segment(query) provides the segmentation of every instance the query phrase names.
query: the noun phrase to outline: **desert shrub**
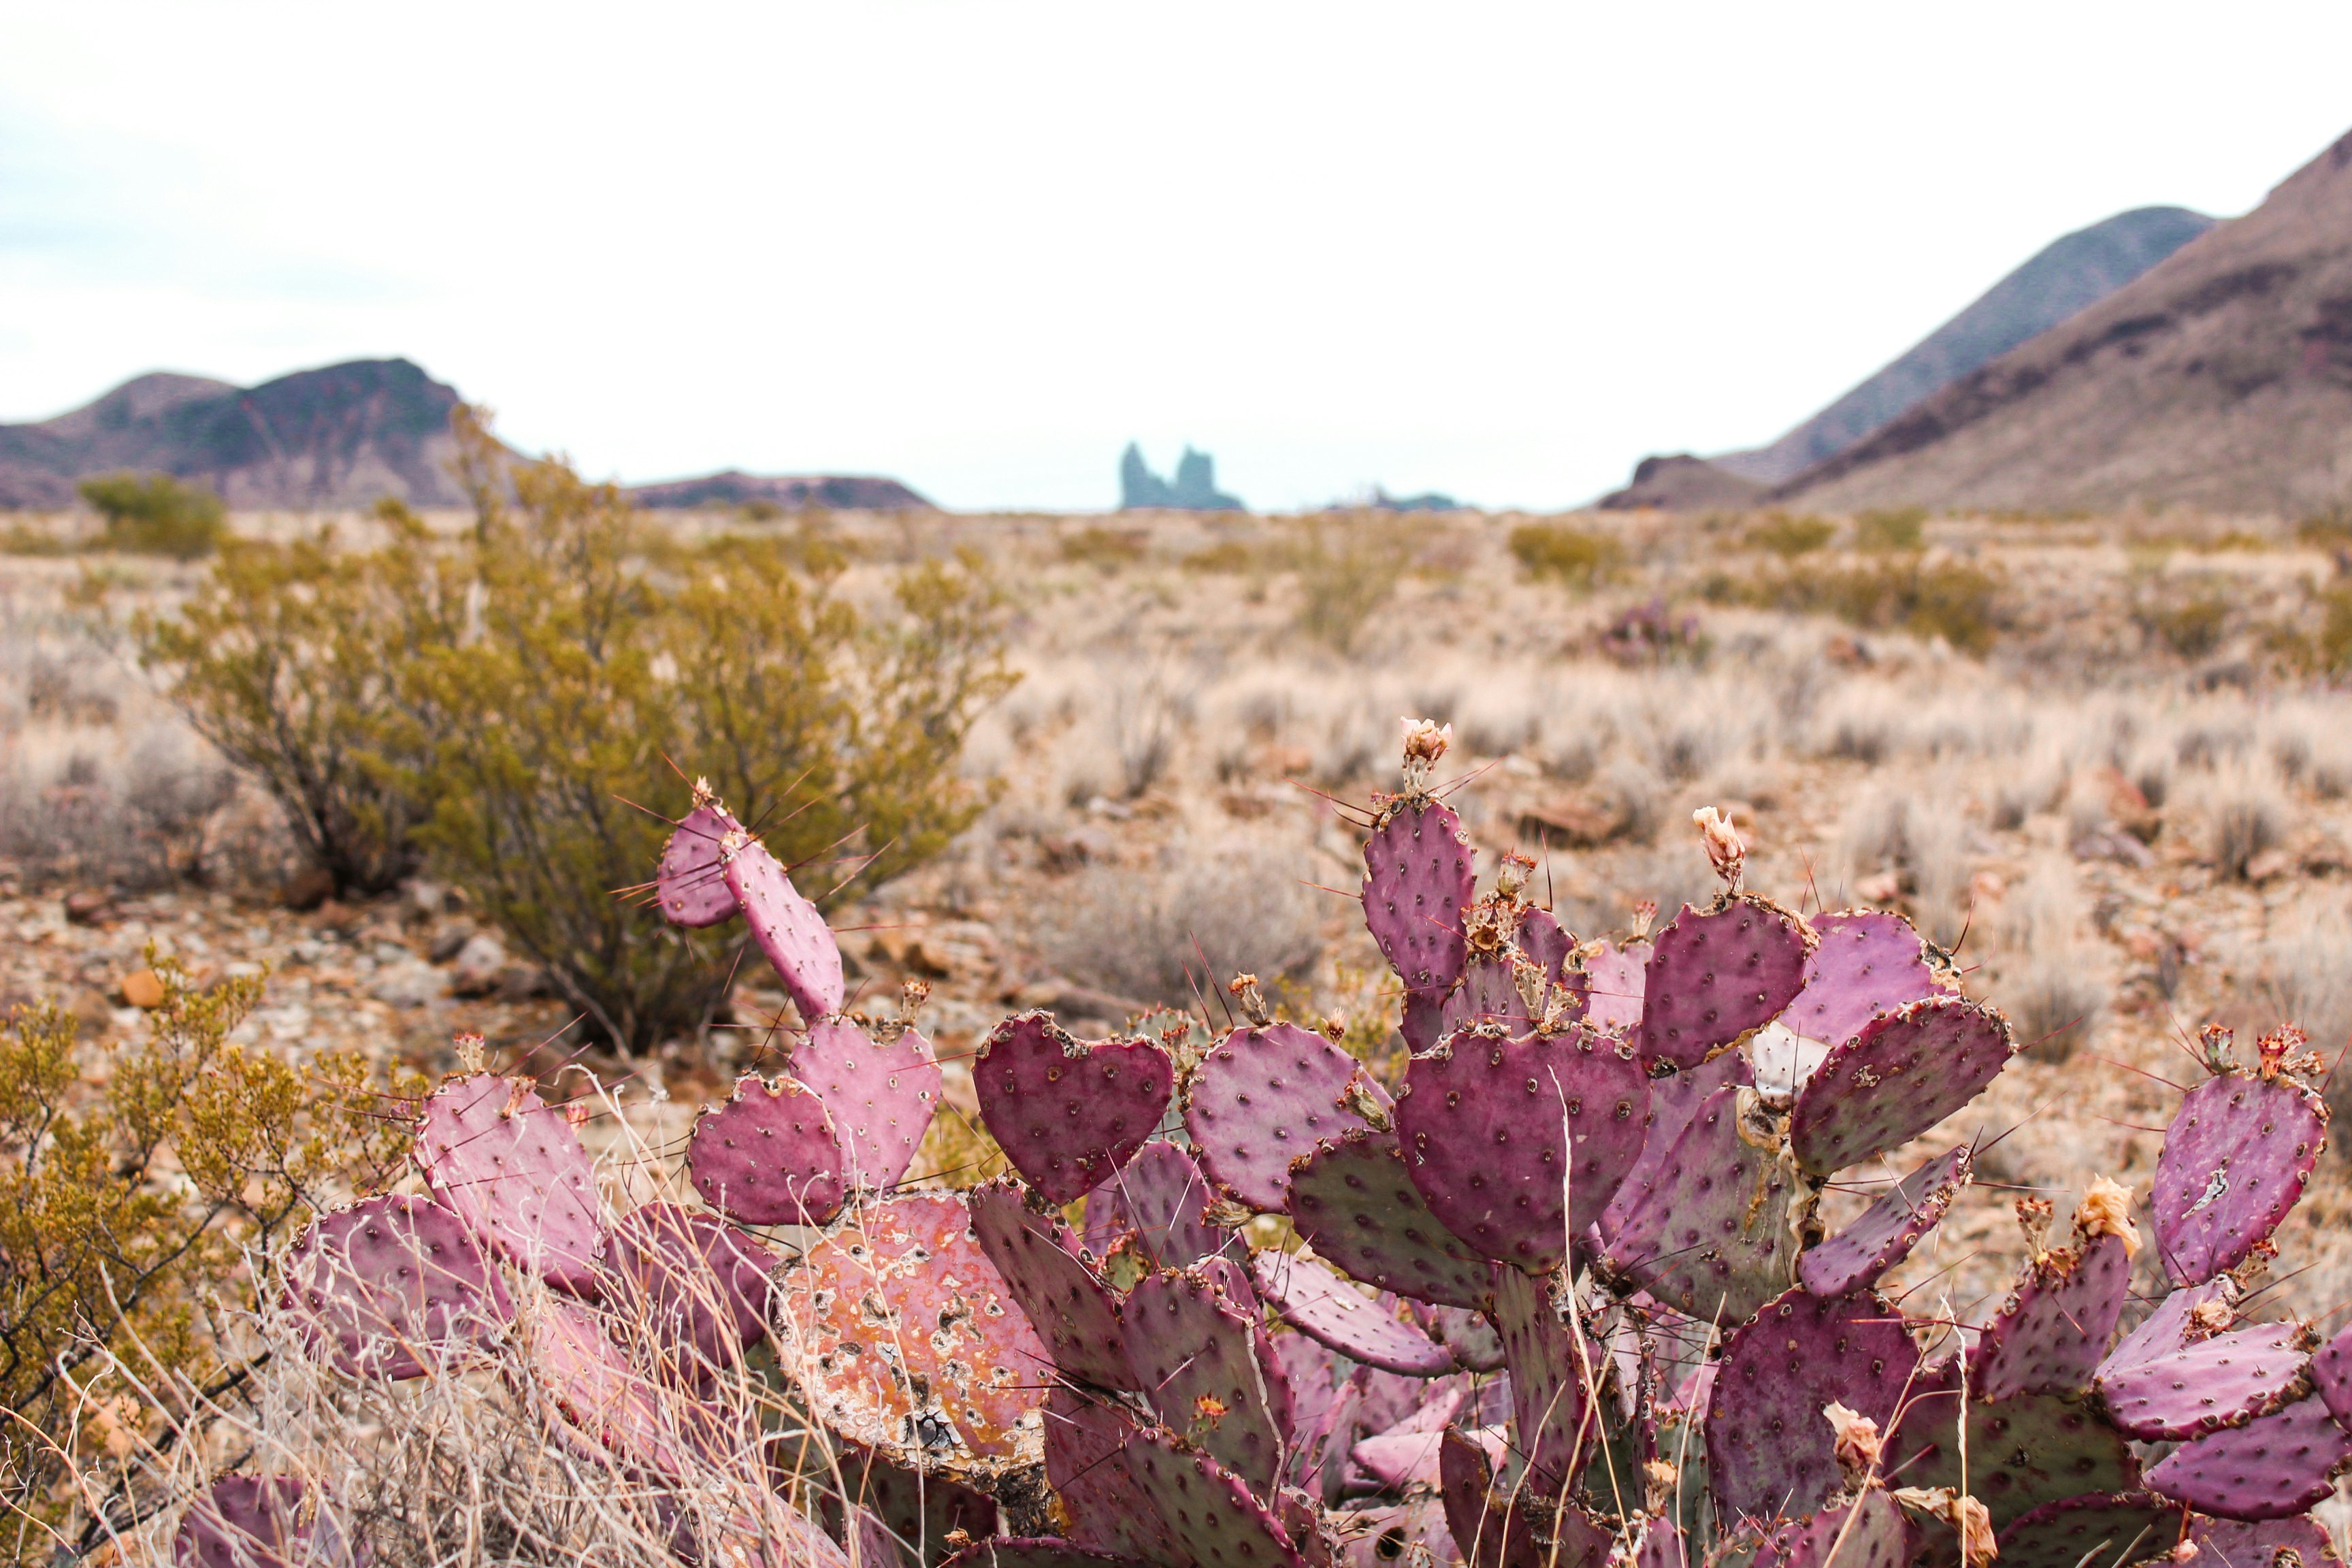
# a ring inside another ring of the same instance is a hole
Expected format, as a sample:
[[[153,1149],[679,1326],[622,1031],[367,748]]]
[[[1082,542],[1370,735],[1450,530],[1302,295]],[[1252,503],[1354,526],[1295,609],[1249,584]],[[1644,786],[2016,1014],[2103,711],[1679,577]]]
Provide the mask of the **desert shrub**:
[[[394,504],[378,513],[395,531],[392,546],[366,554],[339,552],[326,534],[289,544],[232,542],[175,616],[143,616],[134,624],[147,664],[171,677],[173,697],[195,730],[255,775],[280,803],[298,842],[344,894],[383,892],[416,868],[422,852],[415,836],[428,809],[413,771],[424,756],[425,735],[404,700],[401,678],[430,648],[456,646],[468,629],[469,583],[462,556],[437,552],[417,519]]]
[[[1040,908],[1032,935],[1042,954],[1066,976],[1119,997],[1189,1007],[1239,970],[1256,973],[1268,984],[1301,973],[1319,951],[1318,895],[1304,885],[1306,857],[1258,838],[1238,837],[1186,847],[1177,865],[1150,879],[1108,867],[1093,868],[1074,879],[1066,894]]]
[[[1749,548],[1762,550],[1791,559],[1826,547],[1835,531],[1830,521],[1817,517],[1774,512],[1748,531],[1745,542]]]
[[[1384,518],[1360,515],[1339,518],[1314,517],[1302,521],[1286,553],[1300,586],[1297,625],[1309,637],[1343,654],[1352,648],[1364,625],[1390,600],[1412,560],[1407,530]]]
[[[1204,574],[1243,574],[1254,572],[1260,567],[1260,552],[1242,539],[1223,539],[1187,554],[1181,563],[1189,571]]]
[[[2210,856],[2224,877],[2240,880],[2247,876],[2250,864],[2265,851],[2276,847],[2285,837],[2286,822],[2284,806],[2275,791],[2259,778],[2249,776],[2221,781],[2210,794]]]
[[[2343,963],[2347,943],[2352,943],[2352,923],[2340,910],[2305,909],[2273,921],[2273,933],[2247,954],[2267,1026],[2292,1020],[2306,1029],[2313,1046],[2334,1066],[2352,1041],[2352,973]],[[2324,1089],[2337,1118],[2352,1114],[2352,1077],[2336,1065]]]
[[[239,1373],[211,1332],[204,1292],[231,1276],[246,1247],[262,1247],[289,1233],[320,1204],[384,1180],[404,1151],[405,1130],[378,1117],[367,1068],[356,1054],[325,1053],[298,1064],[229,1041],[262,993],[259,977],[232,978],[199,990],[172,961],[150,959],[165,989],[142,1043],[77,1044],[74,1019],[51,1005],[15,1010],[0,1031],[0,1404],[16,1418],[0,1428],[0,1500],[20,1528],[0,1538],[0,1561],[49,1561],[70,1497],[53,1489],[77,1459],[76,1438],[98,1447],[142,1435],[166,1444],[179,1434],[146,1432],[130,1384],[109,1371],[110,1352],[214,1386]]]
[[[1855,517],[1853,527],[1853,539],[1855,549],[1877,552],[1907,552],[1920,549],[1927,513],[1925,508],[1910,507],[1898,509],[1864,510]]]
[[[167,474],[157,473],[144,477],[122,473],[85,479],[79,487],[80,497],[104,518],[104,530],[98,542],[100,548],[190,560],[211,553],[220,543],[225,531],[225,510],[220,498],[207,488],[182,483]]]
[[[887,605],[862,608],[834,592],[840,555],[805,539],[720,537],[699,548],[677,545],[610,486],[589,486],[559,461],[506,467],[484,423],[464,410],[457,424],[478,514],[471,532],[446,544],[395,512],[393,541],[366,554],[336,554],[329,542],[230,551],[181,620],[144,626],[149,658],[177,671],[175,694],[200,729],[277,794],[322,860],[352,887],[386,886],[430,854],[610,1045],[630,1052],[700,1026],[723,991],[731,957],[727,933],[688,934],[613,895],[639,882],[669,828],[637,806],[672,760],[704,775],[787,864],[814,863],[803,878],[824,902],[857,873],[883,879],[938,852],[983,804],[955,767],[971,718],[1009,683],[999,658],[1001,599],[975,560],[919,563],[901,574]],[[684,814],[685,784],[674,782],[660,801]]]
[[[1795,613],[1827,613],[1858,627],[1900,629],[1922,637],[1939,637],[1961,651],[1978,655],[1989,650],[1997,636],[1999,580],[1982,569],[1958,561],[1929,562],[1916,556],[1900,556],[1838,570],[1787,569],[1744,583],[1730,579],[1718,589],[1726,598]]]
[[[2229,606],[2225,596],[2206,592],[2179,603],[2145,605],[2135,611],[2134,619],[2149,634],[2183,658],[2197,659],[2208,656],[2219,647],[2226,626]]]
[[[1559,522],[1528,522],[1515,527],[1507,537],[1507,547],[1530,579],[1556,581],[1579,591],[1588,590],[1614,575],[1622,566],[1624,553],[1622,543],[1613,536]]]
[[[1146,535],[1139,530],[1116,530],[1096,525],[1060,536],[1057,552],[1063,561],[1097,566],[1107,571],[1135,563],[1144,558],[1148,546]]]

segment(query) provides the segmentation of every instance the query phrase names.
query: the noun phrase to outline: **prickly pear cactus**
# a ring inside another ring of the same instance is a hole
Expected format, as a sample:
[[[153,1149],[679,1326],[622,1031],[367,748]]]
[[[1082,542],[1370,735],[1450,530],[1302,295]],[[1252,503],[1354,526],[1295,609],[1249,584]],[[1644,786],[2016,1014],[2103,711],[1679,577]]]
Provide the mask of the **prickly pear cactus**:
[[[769,1527],[818,1561],[1065,1568],[1455,1563],[1524,1568],[2111,1568],[2288,1551],[2317,1568],[2311,1510],[2352,1467],[2352,1329],[2325,1345],[2251,1292],[2326,1142],[2315,1060],[2291,1029],[2265,1038],[2247,1064],[2209,1031],[2210,1076],[2173,1117],[2147,1200],[2103,1180],[2074,1196],[2072,1238],[2052,1246],[2049,1200],[2022,1201],[2031,1257],[2008,1300],[1958,1324],[1916,1315],[1895,1289],[1973,1176],[1977,1146],[1950,1123],[2012,1060],[2010,1026],[1899,914],[1860,910],[1799,915],[1745,886],[1746,844],[1717,811],[1696,816],[1722,893],[1664,926],[1580,937],[1532,898],[1531,863],[1506,856],[1480,897],[1476,853],[1437,775],[1446,731],[1409,722],[1402,792],[1374,800],[1364,853],[1363,920],[1391,966],[1402,1065],[1377,1070],[1235,981],[1246,1018],[1195,1055],[1142,1037],[1082,1041],[1037,1011],[963,1041],[981,1124],[1006,1162],[967,1193],[908,1173],[950,1085],[908,999],[894,1021],[847,1015],[835,939],[787,872],[703,789],[677,826],[653,884],[662,916],[690,927],[741,917],[799,1006],[776,1079],[746,1078],[693,1123],[676,1190],[611,1215],[572,1117],[525,1080],[455,1075],[419,1107],[415,1159],[430,1196],[377,1196],[320,1217],[281,1258],[274,1289],[321,1366],[348,1379],[467,1375],[492,1357],[561,1449],[683,1497],[698,1467],[763,1443],[713,1394],[732,1378],[772,1381],[824,1439],[780,1479],[833,1533],[761,1487]],[[233,1527],[256,1563],[340,1547],[335,1503],[279,1477],[227,1477],[186,1510],[179,1560],[214,1563]],[[2176,1287],[2146,1310],[2131,1299],[2159,1276]],[[1824,1239],[1823,1201],[1851,1220]]]

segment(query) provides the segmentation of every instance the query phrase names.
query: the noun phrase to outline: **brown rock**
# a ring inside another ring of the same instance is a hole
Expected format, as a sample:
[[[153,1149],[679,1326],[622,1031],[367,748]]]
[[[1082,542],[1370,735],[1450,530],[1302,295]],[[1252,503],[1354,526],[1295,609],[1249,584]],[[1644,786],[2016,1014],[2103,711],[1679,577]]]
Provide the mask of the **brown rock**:
[[[322,867],[313,865],[305,868],[288,879],[278,889],[278,900],[286,908],[305,912],[320,908],[333,896],[335,889],[332,876]]]
[[[2245,867],[2246,880],[2255,883],[2263,883],[2285,876],[2295,869],[2296,861],[2294,857],[2283,848],[2273,847],[2260,852],[2248,860]]]
[[[127,1005],[144,1010],[151,1010],[161,1005],[166,998],[166,989],[161,978],[151,969],[142,968],[123,976],[117,985],[118,992]]]
[[[113,900],[109,893],[97,889],[79,889],[68,894],[63,901],[63,911],[69,923],[91,926],[100,924],[114,914]]]
[[[1623,835],[1630,826],[1630,815],[1617,805],[1601,806],[1580,797],[1570,796],[1531,806],[1521,812],[1518,829],[1522,837],[1570,847],[1587,848],[1601,846]]]

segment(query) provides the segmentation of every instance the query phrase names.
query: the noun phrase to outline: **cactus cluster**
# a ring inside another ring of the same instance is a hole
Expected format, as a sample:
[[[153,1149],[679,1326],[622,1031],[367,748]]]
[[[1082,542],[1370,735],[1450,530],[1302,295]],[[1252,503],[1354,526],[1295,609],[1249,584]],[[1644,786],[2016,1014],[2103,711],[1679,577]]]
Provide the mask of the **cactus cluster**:
[[[1580,941],[1528,897],[1528,863],[1508,858],[1483,896],[1464,828],[1432,783],[1445,732],[1409,724],[1403,792],[1374,800],[1360,899],[1366,924],[1399,978],[1408,1064],[1387,1083],[1321,1030],[1273,1019],[1247,975],[1231,987],[1242,1017],[1203,1050],[1174,1035],[1082,1041],[1034,1011],[995,1026],[971,1064],[981,1116],[1012,1169],[965,1193],[903,1179],[940,1100],[941,1070],[910,1015],[884,1024],[847,1015],[834,939],[781,868],[717,801],[698,796],[660,865],[660,907],[684,925],[744,918],[806,1020],[779,1079],[747,1078],[698,1121],[684,1152],[698,1207],[661,1202],[616,1217],[602,1205],[572,1122],[525,1082],[457,1074],[423,1106],[415,1151],[430,1195],[375,1198],[320,1220],[285,1259],[286,1289],[320,1356],[351,1376],[398,1379],[463,1361],[488,1332],[522,1335],[569,1441],[595,1447],[657,1482],[726,1420],[695,1394],[764,1337],[796,1403],[828,1432],[840,1485],[807,1514],[745,1522],[814,1561],[1012,1568],[1365,1563],[1908,1568],[2110,1568],[2217,1550],[2220,1563],[2325,1550],[2307,1511],[2352,1463],[2352,1331],[2323,1348],[2305,1326],[2242,1310],[2324,1143],[2326,1114],[2292,1029],[2241,1064],[2221,1031],[2166,1138],[2142,1234],[2129,1194],[2104,1180],[2079,1196],[2063,1244],[2044,1200],[2021,1202],[2031,1257],[2007,1301],[1963,1331],[1911,1319],[1874,1289],[1934,1228],[1973,1173],[1969,1145],[1927,1157],[1837,1235],[1823,1235],[1822,1194],[1843,1173],[1855,1184],[1983,1091],[2017,1049],[2003,1016],[1959,992],[1951,961],[1890,912],[1796,913],[1744,887],[1744,845],[1727,821],[1700,814],[1721,894],[1619,941]],[[228,1531],[273,1563],[332,1513],[239,1477],[189,1510],[182,1561],[206,1562]],[[630,1299],[675,1352],[653,1366],[617,1353],[599,1313]],[[2151,1245],[2162,1301],[2120,1339],[2137,1255]]]

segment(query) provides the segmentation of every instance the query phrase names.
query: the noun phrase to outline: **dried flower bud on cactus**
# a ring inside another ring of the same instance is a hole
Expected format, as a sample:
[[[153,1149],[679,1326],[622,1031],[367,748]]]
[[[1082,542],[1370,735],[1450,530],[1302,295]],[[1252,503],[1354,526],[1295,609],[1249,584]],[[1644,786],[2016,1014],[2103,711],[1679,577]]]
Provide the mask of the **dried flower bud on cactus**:
[[[477,1074],[485,1070],[487,1058],[484,1037],[478,1033],[467,1032],[456,1035],[454,1046],[463,1071],[468,1074]]]
[[[1237,973],[1228,985],[1228,991],[1241,1005],[1245,1017],[1255,1026],[1262,1026],[1269,1022],[1270,1015],[1261,990],[1258,977],[1251,973]]]
[[[1897,1489],[1893,1495],[1899,1503],[1948,1523],[1958,1533],[1966,1568],[1982,1568],[1996,1558],[1998,1551],[1989,1510],[1973,1496],[1963,1496],[1948,1487]]]
[[[2092,1182],[2075,1213],[2074,1225],[2078,1243],[2084,1243],[2102,1236],[2112,1235],[2121,1237],[2127,1258],[2136,1258],[2141,1246],[2140,1237],[2131,1219],[2132,1199],[2129,1190],[2111,1179],[2102,1176]]]
[[[2030,1254],[2037,1258],[2048,1250],[2048,1241],[2053,1220],[2054,1205],[2050,1200],[2022,1195],[2014,1202],[2016,1216],[2027,1241]]]
[[[1633,919],[1629,930],[1629,942],[1638,942],[1648,941],[1658,912],[1658,904],[1655,900],[1645,899],[1636,901],[1633,908]]]
[[[1717,876],[1735,892],[1739,889],[1747,847],[1728,818],[1715,806],[1704,806],[1694,812],[1692,820],[1701,834],[1704,847]]]
[[[1323,1034],[1335,1044],[1342,1042],[1347,1033],[1347,1021],[1342,1016],[1335,1012],[1327,1016],[1321,1026]]]
[[[1836,1401],[1824,1406],[1822,1413],[1834,1433],[1834,1453],[1843,1478],[1849,1489],[1860,1489],[1874,1474],[1881,1459],[1883,1441],[1876,1421]]]
[[[1406,717],[1400,720],[1402,732],[1402,767],[1406,795],[1411,798],[1425,797],[1433,766],[1448,750],[1453,737],[1450,723],[1442,727],[1431,721]]]
[[[1651,1459],[1643,1466],[1645,1491],[1645,1507],[1654,1516],[1662,1513],[1674,1497],[1680,1472],[1675,1464],[1662,1459]]]
[[[1514,900],[1518,899],[1528,884],[1536,863],[1532,858],[1514,852],[1507,852],[1502,856],[1497,873],[1496,891],[1504,898]]]
[[[900,1000],[900,1016],[903,1021],[912,1024],[929,999],[931,988],[928,981],[909,976],[902,982]]]
[[[2231,1071],[2234,1065],[2232,1053],[2234,1031],[2220,1023],[2208,1023],[2200,1027],[2199,1036],[2209,1068],[2217,1073]]]

